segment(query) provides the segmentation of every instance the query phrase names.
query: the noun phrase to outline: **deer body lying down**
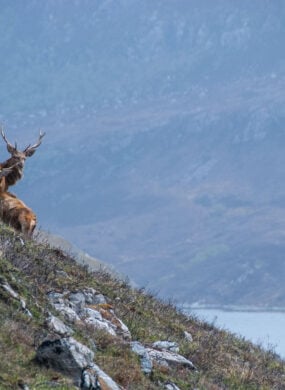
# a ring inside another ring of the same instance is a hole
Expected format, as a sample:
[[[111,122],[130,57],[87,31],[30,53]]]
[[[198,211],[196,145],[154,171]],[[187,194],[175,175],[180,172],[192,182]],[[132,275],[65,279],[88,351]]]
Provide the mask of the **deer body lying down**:
[[[5,176],[8,176],[13,168],[14,167],[5,168],[0,171],[0,219],[5,223],[9,225],[14,228],[18,232],[23,233],[26,237],[30,238],[31,237],[36,226],[36,216],[33,211],[29,208],[20,200],[13,194],[6,191],[7,185]]]
[[[13,194],[9,192],[0,192],[0,219],[5,223],[11,226],[17,231],[23,233],[27,237],[31,237],[36,226],[36,216],[33,211],[29,208],[20,200]]]

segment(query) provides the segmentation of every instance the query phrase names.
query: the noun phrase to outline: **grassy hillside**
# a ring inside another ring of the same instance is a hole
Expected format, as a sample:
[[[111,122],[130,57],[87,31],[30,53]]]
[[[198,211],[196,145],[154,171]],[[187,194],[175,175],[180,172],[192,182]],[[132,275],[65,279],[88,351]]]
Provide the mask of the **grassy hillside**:
[[[145,291],[131,288],[126,281],[118,280],[103,271],[89,272],[87,267],[77,264],[71,256],[46,244],[23,241],[8,228],[1,226],[0,237],[0,353],[0,389],[51,389],[75,389],[72,379],[65,374],[37,361],[35,352],[50,333],[46,320],[48,314],[57,315],[48,298],[48,294],[70,294],[88,288],[94,289],[105,297],[106,303],[102,307],[111,307],[117,317],[121,319],[130,331],[132,341],[138,341],[147,347],[157,340],[166,340],[178,343],[181,354],[195,364],[196,370],[181,366],[162,366],[154,363],[151,374],[143,374],[138,356],[130,349],[130,340],[125,340],[84,325],[79,321],[70,324],[62,315],[61,320],[72,328],[74,338],[95,352],[94,362],[117,383],[120,388],[131,389],[166,389],[175,384],[179,389],[213,389],[282,389],[284,385],[285,365],[273,352],[266,352],[244,340],[208,324],[199,321],[195,318],[185,316],[170,303],[162,302]],[[186,334],[191,334],[193,340],[185,338]]]

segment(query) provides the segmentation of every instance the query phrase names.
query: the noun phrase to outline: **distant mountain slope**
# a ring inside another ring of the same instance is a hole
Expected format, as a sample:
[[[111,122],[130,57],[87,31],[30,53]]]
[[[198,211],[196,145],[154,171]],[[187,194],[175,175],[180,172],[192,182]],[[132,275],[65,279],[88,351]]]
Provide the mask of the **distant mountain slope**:
[[[115,271],[113,270],[100,260],[93,257],[84,252],[78,248],[70,242],[63,238],[57,235],[51,234],[50,232],[46,232],[41,230],[35,232],[34,237],[35,235],[35,240],[39,243],[47,244],[53,247],[59,248],[74,258],[80,264],[84,266],[88,266],[92,270],[97,271],[101,270],[109,273],[115,275]]]
[[[224,0],[139,1],[123,0],[102,2],[67,0],[59,2],[46,0],[44,6],[35,0],[27,2],[16,1],[3,5],[0,17],[0,33],[2,87],[0,91],[0,113],[10,138],[24,144],[32,141],[38,128],[45,128],[47,135],[40,150],[26,165],[25,179],[13,190],[36,211],[42,227],[62,235],[90,254],[114,265],[118,271],[127,274],[139,285],[146,285],[165,296],[192,303],[241,304],[285,307],[284,266],[285,187],[284,183],[285,53],[283,49],[285,5],[282,1],[256,0],[237,3]],[[3,144],[1,156],[7,156]]]

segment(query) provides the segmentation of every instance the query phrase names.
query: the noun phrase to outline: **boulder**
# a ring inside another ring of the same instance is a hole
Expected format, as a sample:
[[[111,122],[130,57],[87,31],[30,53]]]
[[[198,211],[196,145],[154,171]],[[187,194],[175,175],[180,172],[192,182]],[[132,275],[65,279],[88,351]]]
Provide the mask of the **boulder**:
[[[36,358],[38,362],[48,367],[52,367],[73,378],[76,384],[80,383],[82,371],[93,363],[94,353],[89,348],[75,340],[74,338],[70,337],[62,337],[64,338],[47,339],[38,347],[36,354]]]
[[[176,353],[164,350],[158,350],[151,348],[146,348],[152,361],[159,365],[164,366],[180,366],[187,367],[187,368],[195,370],[196,368],[192,362],[181,355],[180,355]]]

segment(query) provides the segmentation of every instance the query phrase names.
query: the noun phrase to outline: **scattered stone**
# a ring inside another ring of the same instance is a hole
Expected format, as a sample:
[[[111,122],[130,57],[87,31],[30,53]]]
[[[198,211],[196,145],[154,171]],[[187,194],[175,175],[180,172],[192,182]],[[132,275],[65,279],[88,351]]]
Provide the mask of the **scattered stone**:
[[[192,362],[181,355],[180,355],[176,353],[164,350],[157,350],[150,348],[146,348],[152,361],[157,363],[159,365],[167,367],[170,366],[182,366],[195,370],[196,368]]]
[[[86,288],[80,291],[74,292],[73,292],[69,295],[69,299],[70,301],[80,305],[82,309],[86,304],[87,305],[101,304],[105,304],[107,303],[106,299],[102,294],[98,293],[95,289],[91,288]]]
[[[59,304],[59,303],[62,304],[64,303],[64,294],[62,293],[60,293],[52,291],[47,294],[48,298],[51,302],[51,303],[56,304],[56,303]]]
[[[121,390],[121,388],[118,384],[114,382],[112,378],[110,377],[102,370],[95,364],[93,362],[93,364],[83,370],[82,373],[81,380],[80,389],[97,390]]]
[[[62,270],[56,270],[56,275],[60,277],[68,278],[70,279],[69,275],[64,271]]]
[[[98,377],[95,371],[93,369],[92,371],[92,367],[88,367],[82,370],[81,379],[80,389],[85,390],[102,390],[102,389],[99,382]]]
[[[25,383],[24,384],[23,380],[19,380],[18,383],[18,385],[19,389],[24,390],[29,390],[29,386]]]
[[[18,300],[19,298],[19,294],[13,290],[13,288],[9,285],[7,281],[3,280],[0,281],[1,285],[0,283],[1,288],[5,290],[10,296],[11,297]]]
[[[180,390],[180,388],[175,385],[175,384],[171,382],[167,382],[164,387],[166,390]]]
[[[86,299],[86,302],[87,304],[91,303],[92,304],[105,304],[107,303],[106,298],[101,294],[98,293],[94,294],[92,298],[92,302],[88,302]]]
[[[152,361],[148,352],[144,346],[139,342],[137,341],[133,341],[135,342],[131,342],[131,347],[132,351],[138,355],[140,357],[141,369],[147,375],[151,373],[153,366]]]
[[[153,348],[163,350],[168,350],[172,352],[177,353],[179,352],[179,347],[177,343],[176,342],[164,341],[158,341],[152,344],[152,346]]]
[[[184,335],[185,339],[189,342],[193,342],[193,338],[191,334],[192,333],[190,333],[186,331],[184,331]]]
[[[114,315],[118,323],[117,326],[116,330],[117,334],[122,336],[124,339],[129,340],[131,339],[131,334],[128,328],[119,318]]]
[[[26,315],[31,318],[33,317],[32,313],[27,309],[25,300],[15,291],[5,279],[1,277],[0,280],[0,287],[7,292],[10,296],[12,298],[20,302],[20,304],[21,308]]]

